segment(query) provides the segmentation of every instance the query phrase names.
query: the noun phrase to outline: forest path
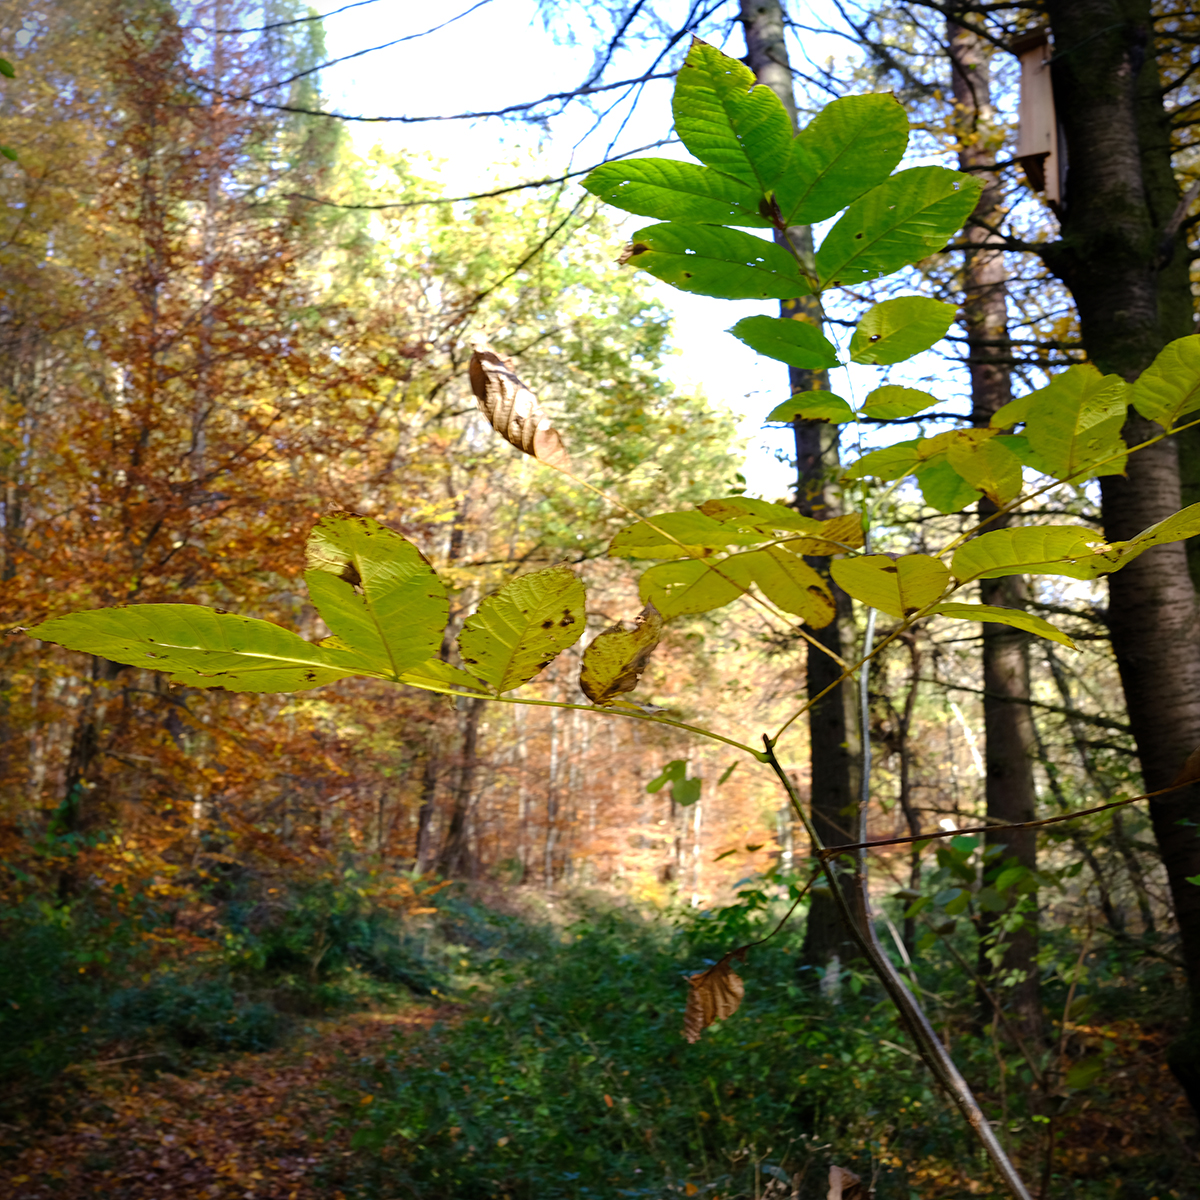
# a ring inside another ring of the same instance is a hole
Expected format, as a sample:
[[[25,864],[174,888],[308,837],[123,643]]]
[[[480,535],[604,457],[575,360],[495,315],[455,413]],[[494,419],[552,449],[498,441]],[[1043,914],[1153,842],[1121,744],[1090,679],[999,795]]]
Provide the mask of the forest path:
[[[454,1005],[414,1005],[397,1012],[348,1014],[316,1020],[276,1050],[227,1058],[208,1069],[152,1077],[129,1072],[130,1060],[80,1066],[74,1073],[76,1089],[57,1083],[56,1114],[12,1157],[0,1162],[0,1194],[10,1200],[159,1200],[168,1196],[215,1200],[334,1200],[342,1194],[328,1180],[342,1158],[351,1154],[343,1118],[366,1099],[353,1080],[364,1063],[390,1049],[395,1034],[454,1019],[459,1010]],[[14,1141],[12,1126],[0,1131],[0,1144]]]

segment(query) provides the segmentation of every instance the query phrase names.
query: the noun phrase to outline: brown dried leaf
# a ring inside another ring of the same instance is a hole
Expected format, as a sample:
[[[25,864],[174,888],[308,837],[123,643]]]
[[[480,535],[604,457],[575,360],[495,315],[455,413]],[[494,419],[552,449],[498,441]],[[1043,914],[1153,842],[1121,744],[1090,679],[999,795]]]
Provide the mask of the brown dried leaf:
[[[581,690],[594,704],[605,705],[613,703],[619,695],[634,689],[662,635],[664,620],[653,604],[649,602],[638,616],[633,631],[627,631],[619,624],[603,632],[587,647],[582,659],[580,679]]]
[[[840,1166],[832,1165],[829,1170],[829,1186],[826,1200],[862,1200],[866,1195],[866,1190],[862,1183],[861,1178],[854,1173]]]
[[[744,958],[745,947],[728,954],[712,967],[688,978],[689,990],[684,1019],[683,1037],[691,1044],[697,1043],[703,1030],[716,1021],[725,1019],[734,1014],[740,1006],[745,990],[743,980],[730,968],[730,960],[735,956]]]
[[[1171,787],[1177,787],[1190,783],[1200,781],[1200,747],[1191,752],[1172,783]]]
[[[516,374],[514,361],[493,351],[484,337],[479,336],[472,340],[473,353],[469,369],[471,385],[481,411],[495,430],[525,453],[553,467],[564,468],[569,465],[569,458],[562,440],[549,418],[540,408],[536,397]]]

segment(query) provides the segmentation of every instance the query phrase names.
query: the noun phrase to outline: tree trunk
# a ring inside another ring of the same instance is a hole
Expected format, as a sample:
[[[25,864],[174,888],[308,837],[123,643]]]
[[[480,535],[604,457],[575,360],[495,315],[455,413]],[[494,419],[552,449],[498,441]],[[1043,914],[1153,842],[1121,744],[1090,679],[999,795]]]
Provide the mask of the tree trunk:
[[[845,685],[830,694],[809,712],[812,816],[817,832],[827,844],[857,841],[858,799],[856,727],[853,687]],[[796,128],[796,112],[790,64],[784,38],[784,20],[780,0],[742,0],[741,13],[747,48],[746,62],[759,81],[776,92]],[[837,427],[826,421],[794,421],[797,468],[796,508],[821,520],[838,514],[837,499],[830,484],[839,464]],[[844,962],[858,956],[857,946],[844,928],[839,908],[832,897],[815,892],[809,911],[801,956],[804,966],[823,967],[835,953]],[[836,597],[838,615],[830,625],[812,632],[820,643],[840,658],[850,638],[851,607],[849,598],[831,582],[828,558],[810,558],[805,560],[819,572]],[[809,646],[805,685],[809,698],[820,693],[842,674],[834,659]],[[781,301],[781,316],[806,321],[820,328],[823,315],[818,297]],[[790,393],[829,389],[826,372],[788,368]],[[806,226],[789,229],[788,239],[803,255],[813,255],[812,229]],[[843,885],[848,902],[857,910],[860,894],[849,876]]]
[[[438,872],[448,877],[468,877],[471,873],[468,819],[478,762],[477,749],[479,720],[486,701],[480,698],[468,701],[463,723],[462,758],[444,842],[438,860]]]
[[[1055,42],[1053,78],[1058,117],[1065,136],[1069,167],[1062,211],[1062,239],[1044,250],[1045,262],[1071,290],[1078,308],[1083,342],[1098,368],[1134,380],[1166,342],[1193,332],[1187,244],[1178,232],[1166,241],[1163,232],[1181,198],[1172,167],[1169,129],[1154,52],[1151,9],[1143,0],[1049,0],[1046,8]],[[1189,753],[1200,744],[1200,645],[1195,594],[1182,543],[1152,548],[1109,579],[1111,636],[1147,789],[1167,786]],[[1200,799],[1200,788],[1193,787],[1150,803],[1151,819],[1170,885],[1192,1004],[1191,1027],[1172,1047],[1168,1058],[1194,1109],[1200,1114],[1200,889],[1186,880],[1200,873],[1200,843],[1194,822]],[[1101,482],[1105,537],[1124,539],[1177,510],[1181,502],[1178,450],[1173,442],[1162,442],[1129,458],[1126,476],[1106,476]],[[1127,441],[1136,442],[1156,428],[1132,414],[1126,428]]]
[[[962,278],[964,331],[968,339],[973,426],[986,429],[994,412],[1012,399],[1007,342],[1007,270],[1002,250],[990,245],[1006,213],[999,175],[978,169],[994,162],[997,138],[991,93],[990,46],[979,36],[950,21],[947,31],[961,170],[973,172],[985,186],[964,239],[978,248],[965,251]],[[1036,793],[1033,770],[1036,742],[1030,706],[1029,634],[1004,624],[984,623],[982,659],[985,735],[985,794],[987,817],[1004,824],[1036,820]],[[994,1022],[988,993],[1011,1003],[1018,1026],[1031,1044],[1041,1038],[1042,1018],[1037,960],[1036,899],[1018,927],[1002,936],[1001,929],[1012,920],[1008,912],[983,911],[980,916],[979,973],[986,986],[979,994],[982,1027]],[[1036,870],[1037,831],[1026,830],[984,835],[987,848],[1003,848],[987,867],[989,877],[1014,864]],[[1029,593],[1023,576],[980,581],[980,600],[985,604],[1024,609]],[[978,506],[981,519],[995,515],[997,507],[985,497]],[[992,520],[989,529],[1002,528],[1006,520]],[[1003,954],[998,953],[997,939],[1003,936]],[[1016,980],[1003,988],[1000,979]],[[1019,900],[1014,893],[1009,909]]]

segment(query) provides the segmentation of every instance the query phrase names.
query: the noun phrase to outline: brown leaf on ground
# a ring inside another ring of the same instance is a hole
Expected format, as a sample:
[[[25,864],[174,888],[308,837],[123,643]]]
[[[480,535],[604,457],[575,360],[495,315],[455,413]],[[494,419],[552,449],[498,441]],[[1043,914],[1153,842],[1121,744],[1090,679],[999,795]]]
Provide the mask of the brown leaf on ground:
[[[598,705],[611,704],[621,694],[634,689],[662,635],[664,620],[651,602],[639,613],[633,631],[624,630],[619,624],[601,633],[585,650],[581,666],[580,687],[589,700]]]
[[[863,1200],[866,1194],[866,1190],[859,1176],[852,1172],[839,1166],[831,1165],[829,1172],[829,1186],[826,1200]]]
[[[736,956],[744,958],[745,947],[729,953],[710,969],[688,977],[689,991],[684,1019],[683,1035],[690,1045],[697,1042],[703,1030],[716,1021],[725,1019],[737,1012],[745,992],[743,980],[730,968],[730,960]]]
[[[549,418],[541,409],[536,397],[517,375],[514,361],[493,351],[483,336],[472,339],[473,353],[469,369],[470,382],[480,410],[495,430],[523,452],[551,466],[565,469],[569,464],[569,458],[562,440]]]

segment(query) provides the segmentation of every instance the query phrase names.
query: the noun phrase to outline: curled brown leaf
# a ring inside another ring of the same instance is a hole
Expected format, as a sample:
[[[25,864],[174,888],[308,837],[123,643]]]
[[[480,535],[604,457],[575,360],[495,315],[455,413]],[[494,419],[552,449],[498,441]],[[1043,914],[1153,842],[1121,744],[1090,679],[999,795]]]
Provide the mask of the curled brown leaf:
[[[848,1170],[836,1165],[831,1165],[829,1171],[829,1185],[826,1200],[862,1200],[866,1195],[866,1190],[859,1176]]]
[[[691,1045],[698,1041],[704,1029],[716,1021],[725,1019],[734,1014],[740,1006],[745,992],[743,980],[731,970],[730,961],[735,957],[743,959],[747,948],[743,947],[727,954],[716,964],[707,970],[688,977],[689,991],[684,1019],[683,1036]]]
[[[634,629],[630,631],[617,625],[601,633],[588,647],[583,656],[580,677],[580,689],[594,704],[607,705],[614,703],[621,694],[634,689],[662,635],[664,620],[652,603],[648,603],[637,618]]]
[[[1178,787],[1190,783],[1200,781],[1200,747],[1191,752],[1172,783],[1171,787]]]
[[[483,336],[472,339],[473,352],[469,368],[470,382],[480,410],[495,430],[523,452],[551,466],[565,468],[569,463],[567,452],[559,434],[531,391],[517,375],[514,361],[492,350]]]

